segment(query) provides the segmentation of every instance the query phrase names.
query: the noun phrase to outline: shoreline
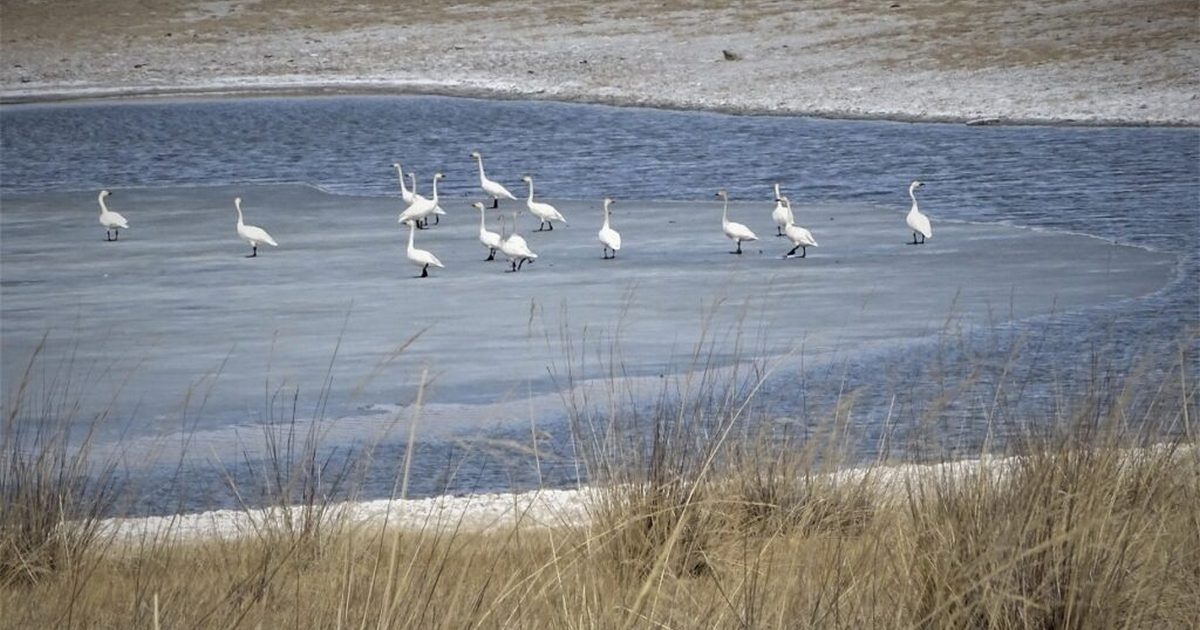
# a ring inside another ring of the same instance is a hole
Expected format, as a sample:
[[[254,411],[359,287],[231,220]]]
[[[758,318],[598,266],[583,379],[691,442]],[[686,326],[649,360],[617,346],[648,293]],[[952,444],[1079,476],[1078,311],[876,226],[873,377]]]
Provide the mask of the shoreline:
[[[835,121],[887,122],[901,124],[959,124],[967,126],[1200,129],[1200,122],[1184,120],[1155,120],[1114,117],[1077,118],[1048,116],[1044,118],[1024,117],[976,117],[961,115],[930,115],[826,109],[802,109],[715,105],[638,97],[632,94],[604,96],[598,95],[546,94],[545,90],[523,91],[489,87],[417,81],[331,81],[282,82],[254,84],[233,83],[200,85],[156,86],[151,85],[77,88],[61,87],[33,90],[0,90],[0,106],[38,106],[127,102],[131,103],[179,100],[348,97],[359,96],[402,97],[437,97],[500,101],[519,101],[702,113],[736,116],[791,117]]]

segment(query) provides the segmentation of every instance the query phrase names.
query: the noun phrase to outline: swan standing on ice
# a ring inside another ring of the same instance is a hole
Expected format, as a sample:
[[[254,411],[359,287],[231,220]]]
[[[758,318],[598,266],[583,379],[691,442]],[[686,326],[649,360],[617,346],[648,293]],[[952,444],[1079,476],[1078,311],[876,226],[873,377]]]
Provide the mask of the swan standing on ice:
[[[776,205],[772,213],[772,218],[777,226],[777,236],[784,236],[783,230],[789,224],[794,223],[794,216],[791,211],[790,206],[783,203],[783,198],[780,192],[780,186],[777,182],[774,187]]]
[[[605,198],[603,201],[604,222],[598,234],[599,240],[604,248],[603,253],[605,259],[615,259],[616,253],[621,247],[621,238],[620,233],[610,227],[610,206],[614,201],[610,198]],[[612,256],[607,255],[610,249],[612,252]]]
[[[437,185],[438,181],[444,178],[443,174],[439,172],[433,176],[433,198],[427,199],[419,195],[414,191],[414,202],[399,215],[398,223],[404,223],[410,220],[416,222],[417,227],[421,227],[420,221],[435,213],[438,205],[438,192]]]
[[[530,250],[524,238],[517,233],[517,212],[512,212],[513,233],[501,239],[500,248],[512,265],[511,272],[519,271],[525,261],[534,262],[539,256]],[[502,222],[502,231],[505,229]]]
[[[536,231],[553,231],[553,221],[560,221],[566,224],[565,217],[555,208],[549,204],[533,201],[534,187],[532,176],[526,176],[522,177],[522,181],[528,184],[528,192],[527,207],[532,214],[540,219],[539,227]]]
[[[913,240],[910,244],[916,245],[925,244],[925,240],[933,235],[930,221],[928,217],[919,211],[918,204],[915,195],[916,190],[921,188],[925,185],[919,181],[913,181],[910,186],[909,191],[910,198],[912,199],[912,206],[906,217],[906,222],[908,226],[913,232]],[[920,241],[916,240],[919,234],[921,237]]]
[[[470,205],[480,211],[480,218],[479,241],[490,251],[485,261],[493,261],[496,250],[501,247],[501,235],[486,229],[486,211],[482,202],[475,202]]]
[[[803,250],[799,258],[806,258],[806,249],[810,246],[817,247],[818,245],[810,231],[794,224],[793,214],[791,210],[790,201],[787,197],[781,197],[780,202],[786,206],[789,222],[784,228],[785,236],[792,242],[794,246],[788,253],[784,255],[784,258],[790,258],[794,256],[797,249]]]
[[[722,228],[727,238],[734,240],[737,244],[737,249],[731,254],[742,254],[741,245],[743,241],[755,241],[759,239],[750,229],[741,223],[733,222],[728,220],[728,196],[726,191],[722,189],[715,194],[724,200],[724,206],[722,218]]]
[[[240,238],[244,240],[252,246],[252,254],[246,257],[257,257],[257,248],[260,243],[264,243],[277,248],[277,243],[266,231],[259,227],[245,224],[243,218],[243,212],[241,206],[241,197],[235,198],[235,206],[238,215],[237,228],[237,233]]]
[[[401,191],[402,199],[406,204],[411,205],[414,201],[416,197],[415,186],[415,179],[412,181],[414,182],[411,192],[405,185],[405,180],[401,163],[393,163],[393,168],[397,169]]]
[[[121,214],[109,210],[106,205],[105,198],[111,194],[109,190],[101,190],[98,197],[100,207],[99,222],[106,230],[106,241],[110,241],[119,240],[119,229],[128,229],[128,225],[127,221]]]
[[[444,266],[437,257],[427,250],[414,248],[414,238],[416,227],[416,220],[405,220],[405,224],[410,227],[410,233],[407,248],[407,258],[417,266],[421,268],[420,278],[428,277],[428,267],[431,265],[440,268],[444,268]]]
[[[498,208],[498,204],[499,198],[505,198],[511,200],[517,200],[507,189],[497,182],[487,178],[485,174],[480,152],[474,151],[469,155],[476,160],[478,164],[481,187],[486,194],[493,198],[493,204],[492,208]]]

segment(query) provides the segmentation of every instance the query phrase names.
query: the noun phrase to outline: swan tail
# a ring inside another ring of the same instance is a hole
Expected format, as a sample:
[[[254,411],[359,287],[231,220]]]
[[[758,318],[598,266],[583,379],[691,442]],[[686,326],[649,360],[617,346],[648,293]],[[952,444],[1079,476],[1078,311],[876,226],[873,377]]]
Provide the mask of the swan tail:
[[[274,239],[268,235],[264,235],[263,242],[273,247],[277,247],[278,243]]]

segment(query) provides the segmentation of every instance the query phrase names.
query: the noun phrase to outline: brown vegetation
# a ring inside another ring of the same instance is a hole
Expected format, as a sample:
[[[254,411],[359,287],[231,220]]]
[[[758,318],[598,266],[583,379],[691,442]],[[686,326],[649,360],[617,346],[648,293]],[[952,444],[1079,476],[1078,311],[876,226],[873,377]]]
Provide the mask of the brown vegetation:
[[[568,399],[582,460],[597,487],[587,524],[549,527],[522,525],[484,533],[459,526],[399,528],[335,518],[329,527],[263,527],[243,538],[184,540],[163,531],[130,540],[99,534],[94,507],[105,500],[107,487],[68,482],[88,461],[60,440],[12,441],[17,406],[7,412],[0,539],[0,627],[398,627],[430,628],[707,627],[928,627],[1031,628],[1195,627],[1200,596],[1200,456],[1193,427],[1197,394],[1184,360],[1177,370],[1136,386],[1143,402],[1135,409],[1123,395],[1114,404],[1084,404],[998,454],[972,463],[845,470],[836,465],[837,437],[804,442],[744,430],[763,371],[740,376],[698,365],[700,375],[669,386],[651,412],[595,412],[582,400]],[[308,475],[316,450],[296,448],[298,461],[276,461],[286,485],[317,483]],[[321,493],[300,491],[301,508],[322,508]]]

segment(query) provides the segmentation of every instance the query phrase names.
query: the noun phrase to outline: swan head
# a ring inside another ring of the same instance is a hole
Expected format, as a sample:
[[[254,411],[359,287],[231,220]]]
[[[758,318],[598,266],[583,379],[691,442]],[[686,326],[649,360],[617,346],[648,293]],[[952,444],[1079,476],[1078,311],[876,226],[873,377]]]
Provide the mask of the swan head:
[[[415,226],[415,221],[411,219],[403,221],[404,225],[409,226],[410,228]]]
[[[523,182],[528,183],[532,183],[532,177],[528,175],[526,175],[521,178],[522,183]]]
[[[104,198],[110,196],[111,192],[109,190],[105,189],[100,191],[99,196],[100,198]]]
[[[484,207],[482,203],[480,202],[472,202],[471,206],[481,211],[484,211]]]
[[[434,174],[433,179],[436,180],[440,180],[444,178],[444,175],[440,172],[438,172]]]
[[[482,156],[481,155],[479,151],[473,151],[469,156],[477,160],[480,160]]]
[[[727,191],[723,190],[725,189],[722,189],[718,190],[715,196],[726,200],[728,199],[728,196]]]
[[[604,206],[607,210],[614,202],[613,198],[608,198],[606,197],[603,201]]]
[[[236,197],[234,201],[235,201],[235,206],[239,207],[240,208],[242,200],[240,197]]]
[[[392,164],[392,167],[396,169],[400,169],[402,168],[400,163],[397,162]]]
[[[910,186],[910,193],[923,187],[924,183],[915,179]]]

